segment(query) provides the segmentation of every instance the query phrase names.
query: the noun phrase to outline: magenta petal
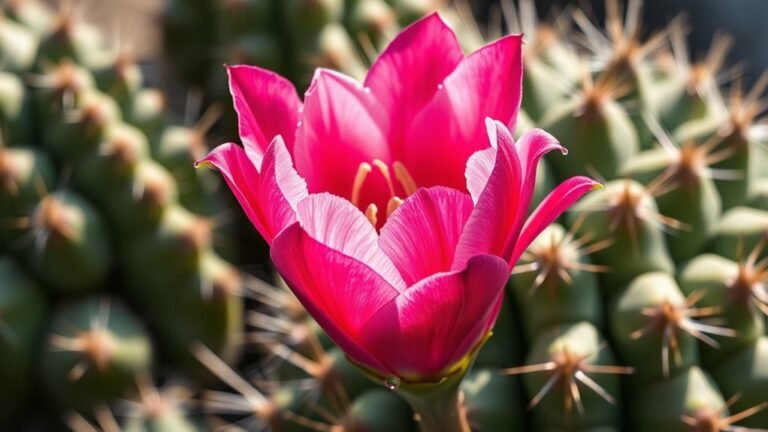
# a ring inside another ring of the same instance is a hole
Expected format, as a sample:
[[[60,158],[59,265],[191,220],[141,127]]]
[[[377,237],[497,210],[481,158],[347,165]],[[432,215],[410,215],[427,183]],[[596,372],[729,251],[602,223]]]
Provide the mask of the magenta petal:
[[[535,188],[536,174],[540,159],[547,153],[554,150],[559,150],[565,155],[568,151],[561,146],[557,139],[548,133],[540,129],[533,129],[524,133],[517,142],[517,149],[521,161],[522,177],[523,181],[520,200],[523,208],[529,208]]]
[[[371,89],[391,118],[392,128],[389,135],[397,158],[401,154],[407,128],[414,117],[436,93],[438,86],[449,73],[454,70],[464,56],[454,33],[436,12],[414,23],[399,34],[387,47],[372,66],[365,80],[365,86]]]
[[[476,202],[475,207],[466,224],[458,245],[453,265],[453,269],[462,268],[469,258],[476,255],[489,254],[504,257],[506,261],[512,250],[507,250],[509,242],[516,238],[524,220],[527,208],[521,205],[521,182],[522,170],[511,132],[499,122],[488,119],[486,123],[490,140],[496,146],[479,152],[468,161],[466,174],[468,187]]]
[[[282,229],[297,220],[295,214],[297,203],[307,195],[306,185],[293,168],[290,156],[281,138],[277,136],[267,150],[262,163],[262,173],[258,172],[252,161],[246,154],[242,147],[231,143],[218,146],[197,164],[210,164],[220,171],[226,182],[250,220],[269,244]]]
[[[355,173],[362,162],[371,163],[375,158],[390,164],[389,146],[385,134],[388,122],[386,115],[378,104],[373,95],[352,79],[331,71],[319,69],[310,88],[306,93],[302,124],[299,128],[294,153],[297,169],[306,179],[311,192],[326,191],[350,199]],[[366,182],[361,194],[361,205],[365,206],[374,200],[388,197],[386,182],[380,174],[372,173]],[[374,203],[381,209],[386,208],[386,201]]]
[[[453,261],[455,248],[464,225],[473,207],[471,199],[468,195],[453,189],[441,187],[421,189],[406,199],[402,205],[391,215],[382,229],[379,239],[379,245],[393,261],[407,285],[411,285],[433,274],[450,270]]]
[[[465,189],[464,172],[467,160],[474,152],[487,147],[486,133],[483,121],[487,117],[496,119],[508,126],[514,127],[521,100],[522,80],[521,36],[507,36],[484,47],[465,58],[443,82],[443,87],[414,119],[407,136],[405,163],[420,186],[444,185],[461,190]],[[439,170],[435,161],[439,154]]]
[[[259,168],[261,162],[261,158],[272,139],[278,135],[282,136],[290,153],[293,147],[295,132],[301,108],[301,102],[292,83],[286,79],[275,73],[258,67],[241,65],[227,67],[230,90],[238,117],[239,134],[248,155]]]
[[[380,309],[391,302],[400,293],[375,271],[365,264],[329,247],[314,239],[297,223],[287,228],[277,236],[271,249],[271,257],[275,266],[288,285],[310,314],[335,342],[355,361],[383,373],[390,373],[384,363],[358,342],[363,324]]]
[[[311,195],[299,203],[297,211],[297,218],[302,227],[312,238],[328,247],[365,264],[382,276],[389,283],[398,290],[405,290],[405,285],[396,267],[378,245],[378,237],[374,228],[363,214],[347,200],[327,193]]]
[[[591,191],[602,186],[590,178],[577,176],[569,178],[559,185],[548,195],[544,199],[534,211],[527,221],[514,247],[513,253],[510,258],[510,265],[514,265],[533,240],[548,226],[558,217],[584,195]]]
[[[509,274],[507,264],[498,257],[485,255],[472,258],[465,269],[455,272],[436,274],[411,287],[379,311],[365,324],[360,333],[363,345],[397,375],[406,379],[410,376],[427,377],[437,377],[458,362],[480,342],[496,318],[498,301],[503,295],[505,284]]]

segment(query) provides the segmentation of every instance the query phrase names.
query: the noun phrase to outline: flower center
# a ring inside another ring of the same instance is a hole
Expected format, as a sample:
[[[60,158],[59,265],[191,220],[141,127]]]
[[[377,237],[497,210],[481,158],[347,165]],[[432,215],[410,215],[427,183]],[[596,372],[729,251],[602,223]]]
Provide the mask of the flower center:
[[[417,189],[417,185],[404,164],[399,161],[395,161],[392,165],[392,171],[386,163],[378,159],[374,159],[371,163],[363,162],[359,165],[353,181],[350,200],[356,207],[361,208],[360,196],[362,189],[369,174],[373,171],[374,167],[379,171],[385,180],[387,185],[389,195],[389,199],[387,203],[386,216],[389,216],[402,204],[403,200],[397,193],[395,185],[395,181],[399,184],[404,192],[406,197],[414,193]],[[373,203],[369,203],[365,208],[364,213],[369,222],[375,227],[378,220],[378,207]],[[394,181],[391,174],[394,173]]]

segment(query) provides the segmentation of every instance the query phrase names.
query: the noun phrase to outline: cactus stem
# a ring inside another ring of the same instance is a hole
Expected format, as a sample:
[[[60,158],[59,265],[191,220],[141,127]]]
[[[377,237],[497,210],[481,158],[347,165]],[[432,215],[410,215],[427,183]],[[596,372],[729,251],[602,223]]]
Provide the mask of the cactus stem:
[[[570,272],[575,271],[584,271],[596,273],[608,272],[609,268],[605,266],[583,263],[578,259],[593,252],[607,248],[613,243],[613,239],[607,239],[583,248],[592,238],[592,234],[586,234],[578,239],[574,239],[574,233],[580,224],[581,217],[573,225],[567,234],[558,240],[553,233],[548,242],[533,245],[524,253],[522,258],[530,263],[518,265],[512,270],[512,274],[519,274],[537,271],[538,274],[528,292],[529,296],[533,295],[542,285],[546,285],[550,295],[554,296],[558,278],[567,285],[572,285],[573,279]]]
[[[583,384],[609,403],[614,404],[615,400],[610,394],[589,376],[589,374],[634,374],[634,369],[630,367],[603,365],[594,365],[586,363],[585,360],[594,355],[594,352],[583,355],[578,355],[572,352],[566,347],[561,347],[559,351],[551,353],[549,361],[542,363],[511,368],[501,370],[500,373],[507,375],[514,375],[543,372],[550,373],[551,377],[530,401],[528,406],[529,410],[535,408],[541,401],[558,383],[563,390],[566,413],[570,416],[574,406],[580,415],[584,415],[584,408],[581,402],[581,395],[578,384]]]
[[[95,366],[98,371],[104,372],[107,368],[111,359],[114,348],[113,336],[108,329],[110,310],[110,302],[105,298],[100,304],[98,316],[93,318],[87,330],[77,330],[75,336],[67,336],[55,334],[51,335],[49,342],[53,347],[59,350],[81,353],[83,357],[70,371],[68,376],[70,380],[74,382],[80,379],[88,370],[91,365]]]
[[[683,415],[680,420],[690,428],[689,432],[715,432],[739,429],[733,425],[768,408],[768,402],[764,402],[751,407],[732,415],[724,417],[726,410],[736,402],[740,398],[741,394],[737,394],[726,402],[726,406],[719,410],[707,409],[699,409],[692,415]],[[752,429],[743,429],[747,431]]]
[[[655,332],[660,332],[662,336],[661,356],[662,360],[662,373],[665,378],[670,377],[670,350],[677,366],[682,363],[682,355],[678,338],[679,331],[685,332],[716,349],[718,345],[715,340],[709,337],[706,333],[735,338],[736,334],[734,330],[722,327],[695,322],[692,318],[699,318],[710,317],[721,312],[721,307],[712,307],[696,308],[692,307],[703,297],[703,292],[699,291],[689,295],[684,304],[680,305],[674,303],[668,299],[656,306],[644,309],[640,312],[649,319],[648,323],[630,334],[630,338],[636,340]]]

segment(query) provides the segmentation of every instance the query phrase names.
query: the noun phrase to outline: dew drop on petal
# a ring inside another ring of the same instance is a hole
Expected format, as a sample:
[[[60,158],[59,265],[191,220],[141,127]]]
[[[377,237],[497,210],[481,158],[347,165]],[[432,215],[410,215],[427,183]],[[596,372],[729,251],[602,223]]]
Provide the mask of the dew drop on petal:
[[[387,376],[384,383],[387,388],[392,391],[398,390],[401,384],[401,379],[396,376]]]
[[[443,90],[444,88],[444,86],[441,82],[440,85],[439,83],[437,87],[438,89],[439,90]]]
[[[367,93],[371,93],[371,88],[369,87],[364,87],[364,92]]]
[[[300,119],[297,123],[296,127],[299,128],[301,128],[303,124],[303,123]]]

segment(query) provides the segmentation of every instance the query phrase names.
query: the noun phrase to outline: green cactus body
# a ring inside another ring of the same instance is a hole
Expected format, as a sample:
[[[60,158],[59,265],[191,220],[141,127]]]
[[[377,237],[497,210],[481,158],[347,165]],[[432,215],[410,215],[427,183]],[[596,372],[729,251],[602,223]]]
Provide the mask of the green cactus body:
[[[680,229],[666,232],[666,242],[671,256],[677,263],[691,258],[703,249],[715,233],[721,214],[721,200],[713,181],[707,172],[707,162],[708,150],[690,143],[684,145],[673,153],[663,149],[649,150],[641,153],[624,165],[623,173],[644,184],[658,183],[656,187],[665,191],[655,198],[660,213],[680,223]]]
[[[9,252],[18,250],[25,246],[24,237],[27,232],[24,228],[28,217],[40,200],[41,189],[46,190],[53,187],[54,173],[52,165],[45,154],[38,150],[22,147],[10,149],[0,147],[0,222],[0,251]]]
[[[179,202],[186,208],[193,212],[204,215],[213,216],[217,213],[216,199],[214,193],[220,184],[219,179],[207,170],[196,170],[194,163],[205,155],[207,149],[204,138],[200,132],[193,129],[177,126],[172,126],[165,129],[159,139],[152,144],[152,157],[172,173],[179,186]]]
[[[3,10],[6,16],[31,31],[38,36],[42,36],[51,30],[54,22],[54,15],[48,6],[37,0],[7,0],[3,6]]]
[[[72,191],[62,190],[50,194],[41,200],[31,215],[32,226],[30,239],[23,253],[27,266],[46,283],[46,287],[57,294],[66,295],[75,295],[96,290],[107,275],[113,264],[113,253],[111,239],[104,220],[94,207],[87,201]]]
[[[125,111],[128,107],[132,99],[141,89],[143,85],[143,76],[139,66],[128,54],[122,54],[105,65],[94,69],[94,77],[97,87],[103,92],[111,96]]]
[[[527,430],[520,389],[521,385],[519,377],[502,375],[498,371],[491,369],[482,369],[476,367],[467,375],[462,383],[462,389],[464,397],[464,404],[469,422],[477,430],[521,432]]]
[[[25,88],[21,79],[16,75],[10,73],[0,72],[0,127],[2,130],[2,138],[4,145],[32,145],[34,138],[32,129],[31,106],[28,92]]]
[[[550,108],[565,100],[568,90],[569,82],[561,82],[562,78],[557,71],[553,70],[550,66],[540,59],[534,56],[526,58],[524,67],[525,67],[523,79],[523,93],[525,96],[522,102],[522,109],[535,121],[539,121]]]
[[[698,424],[697,417],[704,417],[700,423],[700,427],[704,427],[707,413],[716,414],[727,413],[728,408],[711,377],[698,367],[694,366],[669,379],[657,382],[636,394],[632,394],[631,406],[632,416],[631,424],[640,431],[688,432],[692,430],[708,430],[706,429],[692,429],[691,424],[686,424],[686,419],[691,419],[694,426]]]
[[[558,179],[563,180],[568,177],[592,171],[609,180],[617,178],[621,164],[639,152],[639,141],[633,125],[623,108],[607,94],[600,90],[593,89],[566,102],[553,106],[543,117],[540,123],[545,130],[557,137],[562,137],[563,143],[569,150],[569,156],[565,158],[553,157],[548,159]]]
[[[734,354],[710,370],[714,378],[726,398],[738,397],[728,409],[734,413],[743,412],[761,406],[765,407],[768,393],[768,337],[763,336],[753,344]],[[765,427],[768,423],[768,411],[764,409],[738,422],[739,426],[755,428]]]
[[[167,125],[167,103],[165,95],[159,90],[146,88],[138,91],[130,100],[129,104],[123,108],[124,112],[125,121],[140,129],[152,142],[157,138]]]
[[[286,22],[291,24],[287,30],[294,32],[293,36],[301,43],[310,39],[322,29],[328,22],[340,22],[344,14],[344,0],[290,0],[285,2],[284,9],[286,16]]]
[[[69,163],[75,163],[90,153],[94,153],[100,144],[110,139],[110,130],[114,124],[120,121],[121,113],[113,99],[106,95],[95,91],[88,91],[83,94],[78,107],[73,108],[71,112],[64,115],[60,118],[52,119],[45,130],[45,142],[50,152],[60,160]]]
[[[397,17],[393,9],[383,0],[357,0],[349,12],[346,22],[346,26],[353,38],[359,37],[363,35],[370,41],[375,48],[383,48],[385,43],[396,34],[398,27]]]
[[[523,347],[520,342],[520,333],[514,303],[508,294],[504,300],[497,320],[493,329],[492,335],[485,343],[480,350],[475,360],[474,366],[477,368],[511,367],[520,363],[523,357]]]
[[[385,390],[370,390],[355,399],[343,419],[342,426],[344,431],[353,432],[388,432],[392,431],[413,432],[417,430],[412,411],[407,403],[395,393]]]
[[[736,207],[725,213],[721,220],[715,237],[710,247],[711,251],[732,260],[740,260],[745,258],[757,247],[763,242],[768,240],[768,211],[754,209],[746,207]],[[759,257],[764,257],[765,253],[761,249]]]
[[[657,271],[673,273],[675,266],[665,246],[664,233],[659,226],[658,211],[654,199],[642,185],[630,180],[622,180],[607,183],[603,190],[592,192],[574,207],[574,215],[583,213],[583,216],[573,216],[572,219],[583,217],[583,223],[578,223],[576,233],[580,236],[589,236],[597,241],[611,239],[611,245],[593,253],[592,258],[595,263],[608,267],[607,272],[601,275],[601,287],[605,293],[613,293],[625,286],[631,279],[643,273]]]
[[[44,128],[50,123],[54,123],[60,119],[64,118],[71,108],[81,106],[81,100],[84,94],[96,87],[92,75],[88,70],[69,61],[63,61],[60,63],[46,68],[41,77],[34,92],[33,103],[36,118],[38,122],[38,127]]]
[[[0,380],[3,384],[0,388],[0,398],[5,402],[0,409],[0,426],[4,427],[11,418],[15,415],[32,392],[33,372],[32,367],[39,353],[39,342],[43,334],[48,305],[39,287],[22,270],[11,258],[0,256],[0,319]]]
[[[235,270],[210,251],[210,225],[179,207],[173,207],[166,210],[156,231],[138,237],[126,246],[126,273],[128,284],[125,294],[133,303],[139,306],[155,330],[163,355],[184,371],[200,378],[211,378],[191,354],[190,347],[198,341],[229,361],[238,355],[233,338],[242,328],[242,302],[236,293],[240,280]],[[155,263],[165,263],[161,267]]]
[[[708,367],[717,364],[722,360],[743,347],[753,344],[765,331],[764,317],[756,305],[760,281],[765,277],[748,263],[738,264],[725,258],[714,255],[702,255],[690,261],[681,271],[679,278],[681,288],[686,295],[702,296],[697,306],[704,307],[716,307],[720,311],[721,325],[735,333],[730,336],[712,336],[717,346],[701,345],[704,365]]]
[[[696,312],[688,304],[673,277],[665,273],[658,272],[642,274],[632,281],[625,291],[618,295],[610,308],[609,325],[613,342],[618,355],[636,370],[631,379],[634,389],[640,389],[650,384],[684,372],[690,367],[698,364],[697,340],[691,333],[699,330],[691,327],[692,321],[690,315]]]
[[[117,300],[106,297],[88,299],[60,307],[54,314],[50,327],[47,346],[42,356],[41,370],[43,383],[48,396],[55,405],[64,409],[87,410],[106,400],[122,396],[133,383],[138,374],[149,374],[152,363],[152,352],[149,337],[137,317]]]
[[[579,249],[575,239],[559,225],[551,225],[533,242],[518,264],[510,280],[511,287],[520,310],[521,322],[527,339],[532,340],[544,329],[553,325],[583,321],[598,325],[602,319],[600,292],[596,275],[585,269],[590,267],[589,259]],[[516,273],[521,269],[532,267],[531,271]]]
[[[37,67],[41,68],[50,62],[57,63],[67,59],[90,69],[97,69],[114,61],[114,56],[108,48],[102,34],[94,25],[77,21],[70,11],[62,10],[55,19],[54,25],[49,32],[42,37],[36,59]]]
[[[541,332],[534,342],[526,361],[527,365],[555,364],[552,367],[523,375],[523,381],[526,395],[534,402],[538,402],[531,410],[532,421],[535,428],[557,428],[573,430],[603,426],[618,427],[621,418],[620,412],[603,396],[607,395],[612,401],[621,396],[619,392],[619,378],[609,374],[593,372],[601,367],[615,364],[614,356],[609,348],[602,348],[603,339],[597,329],[589,323],[583,322],[557,327]],[[584,375],[601,389],[604,394],[600,395],[584,383]],[[578,386],[580,399],[576,400],[571,386]],[[541,390],[550,388],[539,398]]]
[[[10,72],[23,72],[28,70],[33,65],[38,47],[38,40],[34,33],[23,26],[12,21],[0,13],[0,61],[3,65],[3,70]]]

